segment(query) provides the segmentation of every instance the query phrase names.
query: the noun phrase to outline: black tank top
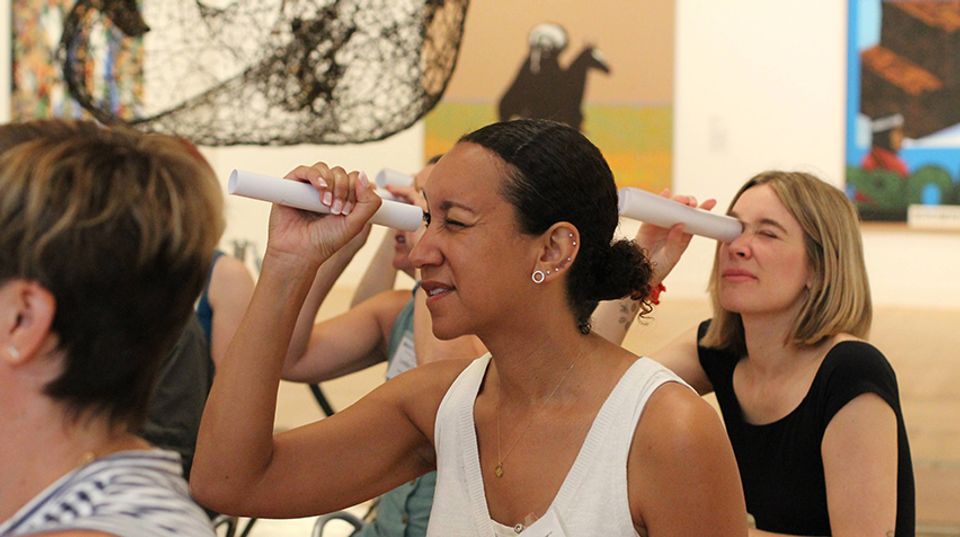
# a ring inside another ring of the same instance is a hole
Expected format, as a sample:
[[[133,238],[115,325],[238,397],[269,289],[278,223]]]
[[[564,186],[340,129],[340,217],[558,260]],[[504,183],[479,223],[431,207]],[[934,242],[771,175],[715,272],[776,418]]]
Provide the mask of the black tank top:
[[[915,503],[912,464],[900,403],[895,373],[885,357],[874,346],[858,341],[844,341],[830,349],[820,366],[808,392],[799,405],[785,417],[769,424],[753,425],[746,422],[733,390],[733,371],[740,357],[724,351],[698,346],[699,361],[713,386],[738,463],[748,512],[754,516],[758,529],[786,534],[824,536],[830,533],[821,445],[827,425],[842,407],[862,393],[875,393],[891,406],[896,415],[898,435],[898,489],[895,537],[915,537]],[[703,337],[709,324],[706,320],[698,329],[698,341]]]

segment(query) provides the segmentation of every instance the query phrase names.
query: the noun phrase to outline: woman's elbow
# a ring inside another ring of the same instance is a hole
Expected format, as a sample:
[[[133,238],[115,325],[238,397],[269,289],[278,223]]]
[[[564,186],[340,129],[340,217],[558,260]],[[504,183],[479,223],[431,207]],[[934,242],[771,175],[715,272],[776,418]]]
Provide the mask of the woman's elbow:
[[[207,509],[223,514],[232,515],[242,515],[242,507],[240,503],[243,497],[242,492],[245,487],[234,486],[229,479],[211,479],[193,470],[189,484],[190,493],[195,502]]]

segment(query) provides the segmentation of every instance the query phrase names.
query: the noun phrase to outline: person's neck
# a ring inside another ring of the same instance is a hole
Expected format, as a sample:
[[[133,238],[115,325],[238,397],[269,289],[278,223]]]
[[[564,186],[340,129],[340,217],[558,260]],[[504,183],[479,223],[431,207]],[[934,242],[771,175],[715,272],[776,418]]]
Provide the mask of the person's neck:
[[[5,439],[0,445],[0,471],[4,484],[0,489],[0,520],[6,520],[12,516],[24,505],[56,480],[84,464],[113,452],[131,449],[148,449],[149,444],[122,428],[111,427],[106,419],[83,417],[78,420],[67,419],[63,406],[44,396],[37,396],[38,400],[29,405],[23,404],[0,411],[0,438]]]
[[[785,312],[766,314],[741,315],[743,326],[748,359],[751,369],[765,376],[776,376],[789,373],[800,365],[800,359],[810,353],[811,349],[800,347],[789,341],[789,336],[796,318],[796,312],[792,310]]]
[[[582,373],[589,358],[590,350],[595,347],[594,337],[581,334],[573,317],[564,307],[563,311],[547,319],[539,319],[535,322],[525,323],[507,323],[481,339],[494,358],[494,370],[499,388],[504,396],[521,404],[535,404],[544,400],[553,391],[572,364]],[[555,395],[554,399],[562,397],[565,389]],[[574,384],[568,382],[566,388]]]

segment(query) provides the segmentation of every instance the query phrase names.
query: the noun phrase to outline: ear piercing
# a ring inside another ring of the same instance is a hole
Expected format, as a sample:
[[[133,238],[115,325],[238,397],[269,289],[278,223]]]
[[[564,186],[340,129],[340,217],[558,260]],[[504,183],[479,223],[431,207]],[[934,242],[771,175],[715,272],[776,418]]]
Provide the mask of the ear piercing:
[[[539,269],[534,271],[531,276],[531,279],[534,283],[539,284],[545,280],[546,276],[552,273],[559,273],[565,266],[567,264],[572,262],[572,257],[567,257],[564,263],[552,269],[547,269],[545,272]],[[574,234],[568,232],[568,237],[572,239],[576,238]],[[575,247],[577,243],[575,240],[571,242]]]
[[[20,352],[19,351],[15,346],[11,344],[12,345],[8,345],[7,350],[8,354],[15,360],[19,360],[21,356]]]

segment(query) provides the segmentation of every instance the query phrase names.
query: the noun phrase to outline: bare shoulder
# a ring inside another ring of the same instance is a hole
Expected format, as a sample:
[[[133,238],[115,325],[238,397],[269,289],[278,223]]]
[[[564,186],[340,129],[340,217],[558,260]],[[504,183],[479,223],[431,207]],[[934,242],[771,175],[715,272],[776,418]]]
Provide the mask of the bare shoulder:
[[[214,278],[222,277],[229,278],[253,279],[249,269],[243,261],[231,256],[225,255],[218,258],[213,270]]]
[[[636,429],[631,457],[641,457],[646,461],[656,460],[666,463],[665,459],[678,460],[700,453],[707,454],[714,448],[727,442],[718,414],[715,410],[690,388],[674,381],[662,385],[650,396]]]
[[[211,274],[210,288],[211,294],[216,294],[220,291],[232,293],[244,292],[245,293],[251,293],[255,284],[254,279],[250,271],[244,262],[231,256],[225,255],[217,259]]]
[[[650,398],[635,432],[628,463],[629,500],[635,524],[646,529],[648,534],[667,535],[747,535],[745,506],[734,454],[716,411],[686,386],[672,382],[661,385]]]
[[[385,332],[390,330],[394,322],[406,304],[410,301],[412,296],[410,292],[405,290],[388,290],[379,293],[359,303],[353,308],[359,311],[367,311],[375,317]]]
[[[357,305],[359,306],[365,304],[372,305],[377,308],[395,309],[399,311],[406,303],[412,299],[412,295],[410,291],[406,290],[387,290],[376,294]]]
[[[712,386],[699,360],[698,337],[698,326],[694,326],[688,329],[652,354],[652,358],[678,375],[699,393],[703,394],[712,391]]]
[[[416,387],[417,390],[442,397],[457,378],[475,359],[450,359],[426,364],[412,369],[399,375],[390,381],[398,383],[398,389],[408,389]]]
[[[401,374],[384,384],[381,389],[400,401],[401,406],[414,424],[432,440],[435,420],[441,402],[451,386],[457,378],[473,361],[472,359],[449,359],[422,365]]]

